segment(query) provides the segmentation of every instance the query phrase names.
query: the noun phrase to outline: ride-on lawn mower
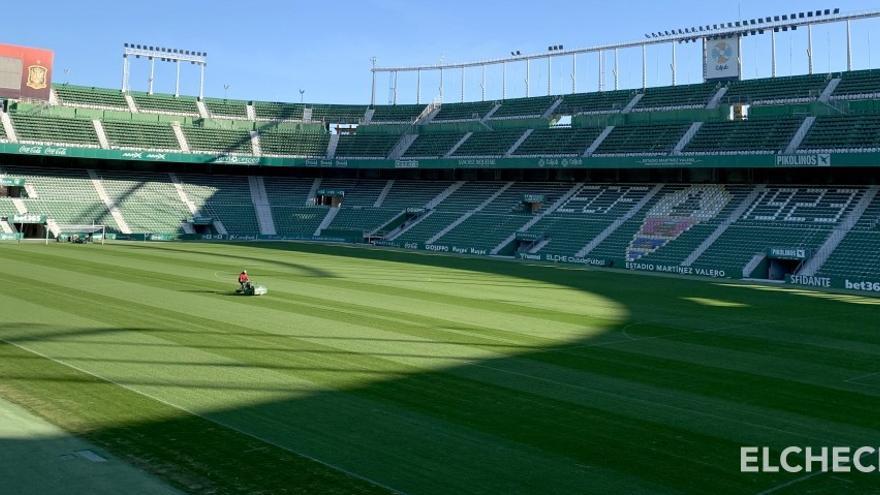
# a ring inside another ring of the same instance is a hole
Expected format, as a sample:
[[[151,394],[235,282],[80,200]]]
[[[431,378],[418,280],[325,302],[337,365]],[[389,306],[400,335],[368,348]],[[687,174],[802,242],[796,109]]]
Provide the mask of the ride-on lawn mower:
[[[265,295],[268,291],[266,287],[262,285],[256,285],[249,281],[241,287],[236,290],[236,294],[250,296],[256,296]]]

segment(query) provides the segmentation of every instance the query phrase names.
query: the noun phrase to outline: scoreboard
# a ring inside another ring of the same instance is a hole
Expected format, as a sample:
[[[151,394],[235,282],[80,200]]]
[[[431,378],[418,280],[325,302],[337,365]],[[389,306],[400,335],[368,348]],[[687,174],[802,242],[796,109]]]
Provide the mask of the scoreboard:
[[[0,98],[20,99],[24,98],[49,100],[54,54],[51,50],[0,44]]]

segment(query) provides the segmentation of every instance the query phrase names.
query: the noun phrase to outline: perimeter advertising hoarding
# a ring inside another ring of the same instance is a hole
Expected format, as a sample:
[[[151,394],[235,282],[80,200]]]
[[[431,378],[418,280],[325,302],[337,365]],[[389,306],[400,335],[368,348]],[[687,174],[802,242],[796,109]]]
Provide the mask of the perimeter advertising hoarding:
[[[708,81],[719,79],[740,79],[741,75],[740,44],[740,36],[731,36],[726,38],[710,39],[704,39],[704,57],[703,61],[704,71],[704,80]]]
[[[20,99],[24,98],[48,100],[50,93],[52,70],[54,58],[54,53],[48,50],[12,45],[0,44],[0,98]]]

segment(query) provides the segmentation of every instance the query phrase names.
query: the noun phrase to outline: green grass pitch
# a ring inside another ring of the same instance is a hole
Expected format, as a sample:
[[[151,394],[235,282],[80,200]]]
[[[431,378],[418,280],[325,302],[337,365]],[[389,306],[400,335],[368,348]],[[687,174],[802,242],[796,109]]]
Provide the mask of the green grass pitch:
[[[292,244],[118,243],[99,246],[0,244],[4,276],[0,289],[0,395],[189,494],[364,493],[453,494],[714,493],[866,493],[880,490],[879,474],[740,474],[739,446],[880,446],[880,299],[719,281],[705,281],[349,247]],[[270,290],[264,297],[233,296],[235,274],[243,267]]]

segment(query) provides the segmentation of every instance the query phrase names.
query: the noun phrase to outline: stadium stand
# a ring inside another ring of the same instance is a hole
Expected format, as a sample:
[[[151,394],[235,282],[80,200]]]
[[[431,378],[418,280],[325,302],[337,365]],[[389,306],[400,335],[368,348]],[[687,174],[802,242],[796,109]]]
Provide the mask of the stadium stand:
[[[644,95],[634,107],[634,111],[644,111],[664,109],[693,108],[705,107],[708,103],[710,98],[718,89],[718,83],[702,83],[689,85],[648,88],[644,91]]]
[[[505,154],[508,150],[525,131],[522,129],[506,129],[494,131],[478,132],[473,133],[455,152],[453,156],[459,157],[474,156],[500,156]]]
[[[432,121],[449,121],[472,120],[477,120],[483,118],[497,103],[493,101],[482,101],[479,102],[446,103],[441,106],[439,111]]]
[[[274,102],[269,102],[253,101],[253,107],[257,119],[266,120],[302,120],[304,107],[302,104],[298,104]]]
[[[774,79],[761,79],[738,81],[734,81],[728,84],[728,89],[723,100],[730,102],[742,102],[754,104],[776,104],[784,102],[799,102],[816,100],[830,79],[829,74],[814,74],[784,77],[778,77]]]
[[[221,221],[227,231],[242,235],[255,235],[259,233],[258,223],[251,196],[247,177],[197,174],[181,175],[182,186],[190,200],[195,204],[198,215]]]
[[[49,144],[74,144],[84,146],[99,147],[99,141],[91,120],[41,116],[12,113],[11,118],[19,141]]]
[[[182,130],[191,149],[196,152],[237,153],[252,154],[252,147],[250,134],[246,131],[227,129],[221,129],[187,126],[182,126]]]
[[[435,158],[444,156],[457,143],[464,137],[465,133],[448,132],[444,133],[421,134],[416,139],[404,153],[404,157]]]
[[[571,114],[573,115],[587,113],[613,112],[622,110],[633,98],[637,92],[630,90],[620,90],[616,91],[608,91],[600,92],[571,94],[563,96],[562,102],[554,113],[561,114]]]
[[[287,132],[272,130],[260,131],[260,144],[263,155],[293,156],[312,157],[322,157],[326,156],[327,146],[330,138],[328,133],[309,133]]]
[[[364,118],[367,107],[363,105],[338,105],[316,104],[306,104],[306,108],[311,108],[311,121],[317,121],[331,123],[349,123],[353,124],[361,122]]]
[[[343,158],[351,157],[370,158],[385,158],[394,146],[399,141],[400,136],[395,134],[363,133],[358,133],[354,134],[345,134],[341,135],[336,149],[336,157]]]
[[[520,156],[581,156],[587,148],[602,132],[603,128],[551,128],[534,130],[515,151],[513,155]]]
[[[818,116],[809,132],[799,147],[800,150],[823,151],[880,151],[880,115],[848,115],[844,116]]]
[[[110,145],[115,148],[130,149],[161,150],[167,150],[180,151],[179,144],[173,130],[170,125],[123,121],[112,121],[108,120],[103,122],[103,126]]]
[[[690,126],[690,123],[670,123],[666,124],[632,125],[615,127],[611,132],[602,142],[594,153],[598,155],[656,154],[665,154],[670,152]]]
[[[869,70],[864,70],[845,72],[841,75],[841,80],[833,94],[832,98],[855,99],[869,97],[876,97],[880,92],[880,70],[874,69]]]
[[[163,233],[182,233],[182,224],[192,215],[183,202],[179,199],[176,191],[167,174],[145,172],[101,171],[99,176],[107,193],[120,209],[123,216],[131,229],[136,232]]]
[[[708,154],[774,152],[779,152],[785,149],[803,120],[798,118],[775,118],[773,119],[755,119],[744,121],[704,123],[696,134],[686,147],[684,152],[695,152]]]
[[[377,122],[414,122],[426,107],[426,105],[416,104],[408,104],[406,105],[383,105],[375,106],[372,121]]]
[[[243,101],[221,99],[207,98],[204,101],[207,108],[210,114],[215,117],[230,118],[247,118],[247,102]]]
[[[52,86],[62,105],[78,106],[98,108],[105,108],[119,110],[128,110],[127,104],[121,91],[101,88],[78,86],[63,84]]]
[[[195,98],[184,96],[176,97],[172,95],[158,94],[154,94],[150,95],[145,93],[131,92],[132,97],[140,111],[174,114],[191,115],[198,115],[198,109]]]
[[[24,179],[31,184],[38,193],[38,198],[23,198],[28,213],[47,215],[54,223],[64,225],[107,224],[108,230],[113,231],[116,226],[112,221],[105,222],[108,212],[106,206],[99,197],[86,170],[80,169],[36,168],[15,169],[15,175]]]
[[[533,117],[540,117],[559,98],[555,96],[546,96],[542,97],[536,97],[507,99],[500,102],[501,106],[491,117],[491,119],[503,119]]]

